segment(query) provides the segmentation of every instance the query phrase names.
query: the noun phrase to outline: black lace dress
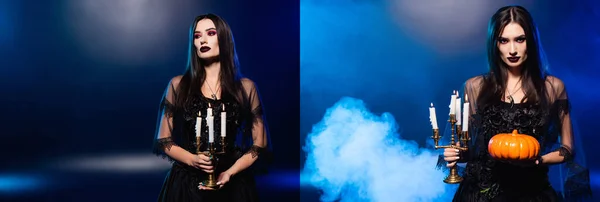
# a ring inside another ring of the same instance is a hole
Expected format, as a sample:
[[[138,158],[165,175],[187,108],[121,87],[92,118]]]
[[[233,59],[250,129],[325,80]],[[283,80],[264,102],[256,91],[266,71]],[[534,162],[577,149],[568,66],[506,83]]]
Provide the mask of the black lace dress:
[[[479,76],[469,79],[465,84],[465,92],[468,96],[472,107],[470,108],[469,131],[471,138],[468,152],[462,152],[459,162],[466,163],[466,167],[458,170],[464,178],[459,186],[453,200],[459,202],[472,202],[495,201],[529,202],[577,201],[591,195],[591,190],[589,180],[589,170],[581,165],[581,161],[574,161],[573,155],[578,152],[582,152],[581,148],[576,149],[576,152],[572,152],[563,145],[563,141],[574,142],[574,138],[569,114],[570,108],[565,88],[562,82],[556,78],[549,76],[546,81],[549,98],[549,107],[541,107],[537,104],[529,103],[509,103],[499,100],[479,108],[476,104],[484,76]],[[557,152],[565,158],[564,163],[552,165],[531,163],[527,164],[496,161],[488,154],[488,143],[493,136],[500,133],[510,133],[515,129],[521,134],[527,134],[537,139],[540,144],[540,156],[553,152]],[[438,166],[445,167],[443,156],[439,157]],[[555,171],[559,168],[558,173],[549,174],[550,169]]]
[[[488,152],[487,146],[489,141],[494,134],[505,133],[511,133],[512,130],[517,129],[520,134],[527,134],[536,138],[539,142],[543,142],[546,125],[545,114],[540,111],[535,105],[527,103],[517,104],[512,104],[498,101],[498,103],[481,110],[482,117],[473,117],[481,121],[480,131],[483,136],[479,137],[474,144],[476,152],[472,152],[465,170],[464,175],[465,180],[461,183],[455,196],[454,201],[533,201],[546,202],[559,201],[559,197],[550,184],[548,177],[548,165],[519,165],[497,161],[491,158]]]
[[[228,169],[240,158],[246,154],[257,155],[264,150],[251,144],[251,128],[244,126],[251,125],[256,121],[261,121],[262,113],[259,103],[252,103],[253,110],[245,113],[242,106],[236,102],[232,95],[224,93],[221,99],[217,100],[207,98],[199,93],[190,95],[184,107],[176,107],[168,100],[174,100],[168,91],[161,104],[161,116],[172,119],[170,123],[163,123],[162,127],[169,128],[161,130],[161,120],[159,120],[159,134],[154,146],[154,152],[172,162],[172,167],[167,175],[157,201],[171,201],[175,202],[198,201],[249,202],[259,201],[255,183],[254,175],[251,169],[247,169],[231,177],[230,181],[220,190],[198,190],[199,183],[207,179],[208,174],[196,168],[189,166],[166,155],[165,150],[172,149],[176,146],[184,149],[193,154],[196,153],[196,144],[195,129],[197,114],[201,111],[202,123],[201,137],[202,151],[206,151],[209,133],[206,120],[207,109],[210,104],[214,118],[214,126],[215,142],[220,141],[221,127],[221,113],[224,105],[226,114],[227,131],[226,138],[227,145],[226,154],[216,156],[216,178],[219,173]],[[255,90],[249,97],[257,96]],[[258,100],[258,96],[253,99]],[[217,146],[217,150],[222,149]]]

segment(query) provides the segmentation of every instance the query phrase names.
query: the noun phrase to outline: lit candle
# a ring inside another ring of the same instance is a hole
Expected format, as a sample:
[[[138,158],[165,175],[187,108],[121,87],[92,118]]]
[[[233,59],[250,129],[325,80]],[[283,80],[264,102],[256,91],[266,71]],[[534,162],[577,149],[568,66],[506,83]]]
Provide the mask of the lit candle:
[[[226,115],[225,106],[223,103],[223,111],[221,113],[221,137],[226,137]]]
[[[212,109],[209,103],[209,106],[207,110],[207,118],[206,118],[209,131],[208,138],[209,136],[209,143],[213,143],[214,141],[214,118],[212,113]]]
[[[201,135],[202,128],[201,126],[202,122],[201,111],[200,112],[199,110],[198,115],[196,118],[196,127],[195,125],[196,131],[196,137],[200,137]]]
[[[451,102],[449,108],[450,106],[450,113],[448,114],[453,115],[455,114],[455,109],[456,105],[455,107],[456,97],[456,93],[454,90],[453,93],[451,96]]]
[[[468,131],[468,127],[469,113],[469,107],[468,96],[469,95],[465,94],[465,103],[463,105],[463,116],[462,131]]]
[[[455,107],[457,123],[455,124],[460,125],[461,125],[462,118],[461,115],[462,117],[461,108],[461,97],[460,99],[457,95],[457,99]]]
[[[212,117],[212,109],[210,104],[209,103],[207,110],[207,117],[208,119],[211,115]]]
[[[438,129],[437,120],[436,116],[435,107],[434,108],[433,103],[431,103],[431,105],[429,109],[430,117],[430,119],[433,129]]]

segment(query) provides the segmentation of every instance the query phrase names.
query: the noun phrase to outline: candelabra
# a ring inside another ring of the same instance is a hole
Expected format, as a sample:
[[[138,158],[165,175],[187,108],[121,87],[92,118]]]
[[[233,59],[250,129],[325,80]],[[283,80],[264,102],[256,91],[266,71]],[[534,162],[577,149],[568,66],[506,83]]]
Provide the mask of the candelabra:
[[[203,154],[207,156],[211,159],[211,163],[213,164],[213,172],[209,173],[208,175],[208,179],[204,180],[202,183],[203,186],[211,188],[215,188],[219,186],[216,183],[216,171],[217,171],[216,167],[218,159],[219,158],[213,158],[217,155],[221,155],[225,154],[227,146],[226,142],[225,137],[221,137],[219,142],[217,143],[213,142],[209,142],[207,147],[205,151],[202,151],[201,146],[202,144],[199,136],[196,139],[196,153],[199,154]],[[215,146],[219,146],[220,149],[216,149]]]
[[[433,134],[432,138],[434,141],[435,149],[443,149],[448,148],[457,149],[463,152],[468,150],[468,141],[471,139],[468,135],[468,131],[462,131],[461,125],[456,125],[457,122],[455,114],[450,114],[449,120],[451,127],[451,136],[450,145],[439,146],[439,141],[441,137],[439,133],[439,129],[433,129]],[[459,183],[464,179],[458,175],[457,165],[456,164],[450,168],[450,172],[448,176],[444,179],[444,183],[453,184]],[[460,142],[462,146],[457,146],[455,142]],[[456,141],[454,140],[456,136]]]

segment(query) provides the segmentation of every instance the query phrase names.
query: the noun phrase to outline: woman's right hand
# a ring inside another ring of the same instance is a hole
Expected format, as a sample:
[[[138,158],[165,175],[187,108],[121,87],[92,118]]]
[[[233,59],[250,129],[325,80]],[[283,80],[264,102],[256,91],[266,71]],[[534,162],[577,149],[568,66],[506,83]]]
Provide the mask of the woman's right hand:
[[[444,151],[443,156],[444,154],[444,159],[447,163],[447,167],[450,168],[456,165],[456,164],[459,159],[460,150],[452,148],[445,148]],[[459,144],[456,145],[459,146]]]
[[[190,164],[192,164],[190,166],[197,168],[207,173],[212,173],[213,171],[213,167],[211,159],[207,155],[203,154],[193,154],[193,158]]]

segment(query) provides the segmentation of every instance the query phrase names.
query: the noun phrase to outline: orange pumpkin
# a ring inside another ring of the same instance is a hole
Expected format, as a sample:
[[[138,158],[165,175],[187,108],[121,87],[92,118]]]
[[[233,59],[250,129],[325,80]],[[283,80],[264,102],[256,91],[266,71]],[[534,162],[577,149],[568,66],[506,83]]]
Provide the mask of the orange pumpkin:
[[[493,136],[490,140],[488,144],[488,151],[491,156],[496,159],[501,160],[513,161],[530,160],[534,160],[538,156],[540,149],[540,145],[538,141],[533,137],[528,135],[523,134],[519,134],[517,130],[515,130],[511,133],[503,133]]]

